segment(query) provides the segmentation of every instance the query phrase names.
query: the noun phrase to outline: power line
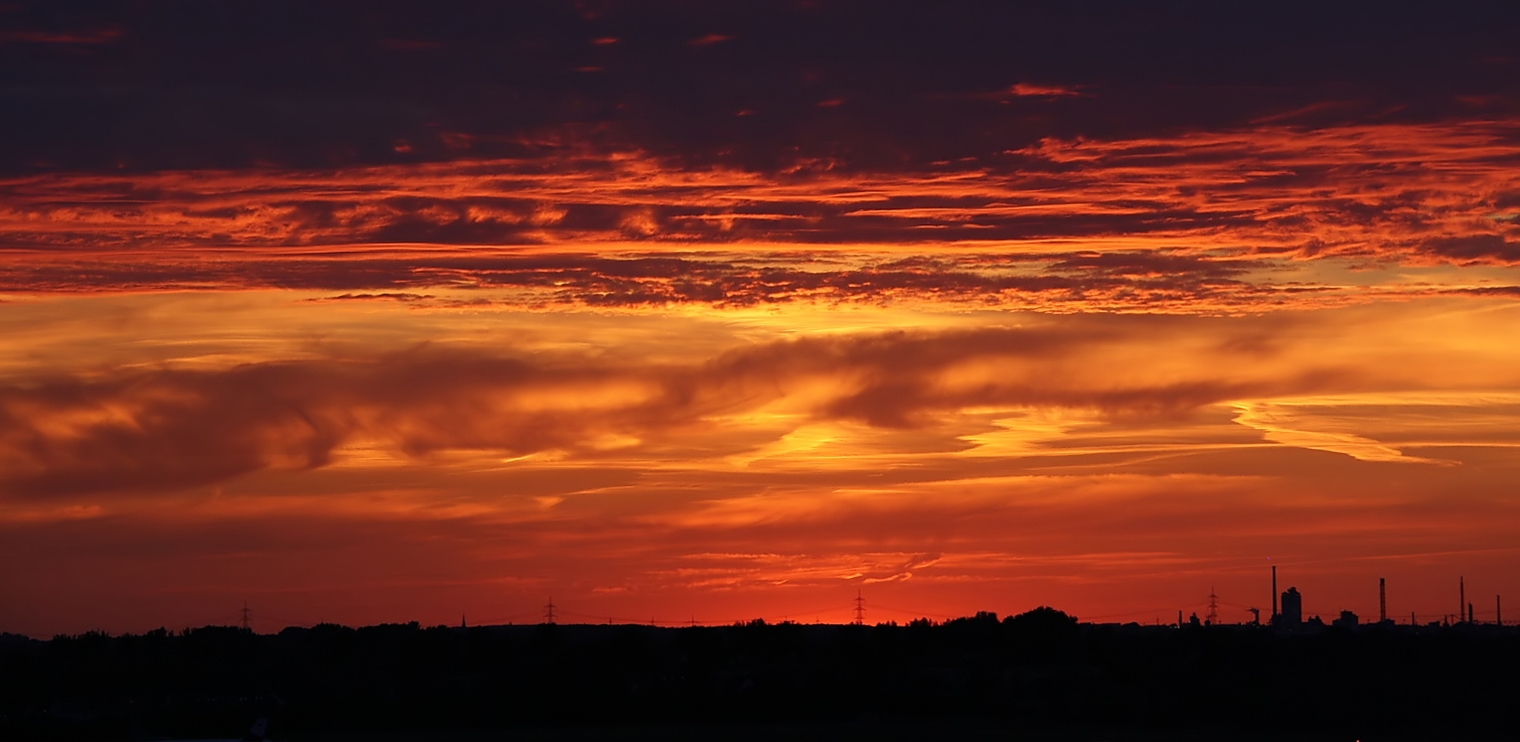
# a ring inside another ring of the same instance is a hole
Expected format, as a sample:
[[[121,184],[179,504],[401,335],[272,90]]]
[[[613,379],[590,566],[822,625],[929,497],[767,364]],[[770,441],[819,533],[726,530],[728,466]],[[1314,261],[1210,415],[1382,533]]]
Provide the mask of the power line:
[[[1119,618],[1154,614],[1158,614],[1161,612],[1171,610],[1168,608],[1157,608],[1159,609],[1142,610],[1119,613],[1095,615],[1085,615],[1080,618],[1087,619]]]
[[[875,609],[882,610],[894,613],[904,614],[927,618],[931,617],[948,619],[958,617],[947,614],[943,614],[921,611],[901,609],[882,605],[878,603],[873,605]]]

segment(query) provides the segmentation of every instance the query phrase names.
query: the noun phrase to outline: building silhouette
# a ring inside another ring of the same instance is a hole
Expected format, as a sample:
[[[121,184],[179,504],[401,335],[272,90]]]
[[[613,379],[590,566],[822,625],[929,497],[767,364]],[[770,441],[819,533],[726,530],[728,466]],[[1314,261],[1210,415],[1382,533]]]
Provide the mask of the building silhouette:
[[[1275,618],[1274,625],[1290,628],[1299,627],[1302,623],[1302,597],[1294,586],[1281,593],[1281,611]]]

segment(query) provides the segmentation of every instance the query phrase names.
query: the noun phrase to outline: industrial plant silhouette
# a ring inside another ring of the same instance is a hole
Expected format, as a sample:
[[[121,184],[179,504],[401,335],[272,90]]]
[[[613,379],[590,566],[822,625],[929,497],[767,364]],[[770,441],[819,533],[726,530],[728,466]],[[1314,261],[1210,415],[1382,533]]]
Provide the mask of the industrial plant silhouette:
[[[1380,579],[1379,620],[1365,622],[1348,610],[1329,622],[1303,615],[1303,595],[1293,585],[1278,593],[1274,567],[1271,614],[1242,624],[1218,621],[1219,598],[1211,590],[1209,614],[1164,625],[1087,623],[1049,606],[1002,618],[988,611],[950,620],[867,623],[867,598],[858,590],[850,624],[769,623],[758,619],[717,626],[558,622],[571,611],[549,599],[538,624],[423,627],[416,623],[352,628],[328,624],[256,634],[247,604],[238,611],[237,625],[115,636],[91,633],[40,640],[0,634],[0,740],[135,740],[242,735],[252,719],[266,719],[274,739],[323,739],[327,735],[416,732],[416,739],[447,739],[449,734],[557,734],[570,729],[595,738],[638,729],[697,739],[717,729],[754,728],[792,735],[854,733],[880,738],[1009,732],[1077,739],[1154,735],[1299,739],[1344,735],[1348,738],[1512,737],[1520,629],[1504,625],[1497,597],[1493,621],[1479,623],[1459,578],[1460,612],[1429,621],[1396,622],[1387,614],[1386,583]]]

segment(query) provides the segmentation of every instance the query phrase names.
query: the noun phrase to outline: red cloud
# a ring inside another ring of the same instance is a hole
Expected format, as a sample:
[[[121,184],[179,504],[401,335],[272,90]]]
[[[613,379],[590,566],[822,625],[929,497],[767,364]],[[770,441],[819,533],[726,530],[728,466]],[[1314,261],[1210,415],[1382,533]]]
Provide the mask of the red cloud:
[[[1016,96],[1027,97],[1047,97],[1080,96],[1086,95],[1079,87],[1055,85],[1044,85],[1020,82],[1008,87],[1007,92]]]

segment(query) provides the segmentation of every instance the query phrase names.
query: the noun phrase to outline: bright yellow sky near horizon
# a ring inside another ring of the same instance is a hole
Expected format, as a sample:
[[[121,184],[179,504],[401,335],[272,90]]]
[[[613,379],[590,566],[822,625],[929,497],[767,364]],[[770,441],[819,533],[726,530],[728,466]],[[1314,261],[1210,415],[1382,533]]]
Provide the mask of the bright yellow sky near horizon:
[[[323,302],[316,291],[251,290],[20,298],[5,305],[0,353],[4,548],[39,632],[92,628],[69,617],[88,603],[110,602],[113,631],[216,620],[246,599],[270,622],[533,621],[551,595],[567,620],[848,620],[855,589],[864,591],[880,620],[1057,605],[1078,615],[1141,621],[1199,610],[1211,588],[1231,604],[1226,621],[1267,604],[1266,565],[1278,564],[1314,613],[1375,612],[1375,578],[1390,577],[1395,606],[1429,616],[1449,610],[1449,573],[1461,572],[1476,595],[1502,592],[1513,577],[1520,359],[1520,306],[1505,300],[1444,298],[1233,316],[1176,316],[796,303],[762,308],[537,309],[374,300]]]

